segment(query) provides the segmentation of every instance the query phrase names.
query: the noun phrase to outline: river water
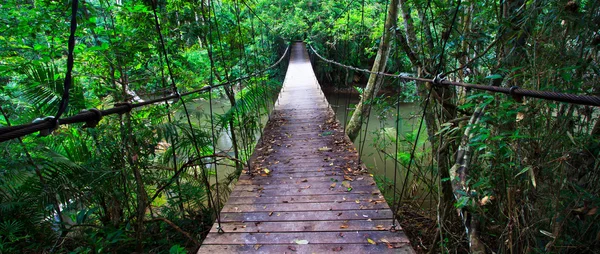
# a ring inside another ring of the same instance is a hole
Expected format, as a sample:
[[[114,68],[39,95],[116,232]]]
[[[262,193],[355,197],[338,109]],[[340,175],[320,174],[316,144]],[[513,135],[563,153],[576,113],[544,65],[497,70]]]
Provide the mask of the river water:
[[[399,164],[395,164],[394,157],[399,157],[408,160],[416,132],[419,125],[421,109],[419,105],[414,103],[401,103],[399,110],[400,119],[399,124],[399,144],[398,148],[399,156],[395,156],[396,114],[396,105],[389,101],[377,105],[385,104],[387,107],[374,106],[370,117],[364,121],[361,134],[354,142],[362,161],[374,176],[385,176],[391,184],[383,188],[391,189],[394,177],[394,170],[396,166],[396,188],[400,189],[404,183],[403,181],[407,170]],[[326,97],[336,114],[338,121],[343,125],[351,119],[352,110],[359,101],[358,94],[338,93],[327,93]],[[189,103],[190,110],[196,113],[200,113],[200,123],[203,128],[210,128],[209,105],[208,100],[198,99]],[[233,156],[232,143],[229,130],[224,130],[217,138],[217,150],[226,152]],[[222,98],[213,100],[213,113],[218,114],[223,114],[230,108],[228,100]],[[218,165],[219,180],[223,180],[227,175],[235,171],[235,167]],[[417,153],[421,151],[423,145],[427,138],[424,128],[419,139]],[[422,192],[422,186],[414,185],[412,191],[417,198]],[[266,115],[262,120],[263,126],[267,120]],[[407,182],[412,183],[412,173]],[[213,175],[210,181],[214,183],[216,179]]]

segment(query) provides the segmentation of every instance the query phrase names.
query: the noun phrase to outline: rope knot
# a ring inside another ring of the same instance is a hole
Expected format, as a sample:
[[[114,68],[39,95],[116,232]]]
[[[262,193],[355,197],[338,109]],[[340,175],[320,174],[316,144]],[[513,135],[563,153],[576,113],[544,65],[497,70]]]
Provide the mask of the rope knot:
[[[517,86],[513,86],[509,88],[509,93],[514,100],[520,103],[524,102],[523,101],[523,96],[517,93],[516,90],[520,89],[521,88]]]
[[[89,120],[83,125],[83,128],[95,128],[101,120],[103,116],[103,114],[101,110],[94,108],[90,108],[92,109],[82,110],[81,113],[89,112],[93,113],[93,117]]]
[[[221,234],[225,233],[225,232],[221,226],[217,226],[217,230],[219,234]]]
[[[116,102],[115,107],[120,107],[124,106],[126,107],[125,111],[121,112],[117,112],[120,114],[126,113],[131,111],[133,108],[133,104],[129,102],[120,102],[122,103],[117,103]]]
[[[53,116],[46,116],[48,117],[41,118],[37,118],[31,122],[35,124],[38,123],[46,122],[52,124],[46,129],[40,130],[39,136],[43,137],[48,136],[55,130],[58,128],[59,124],[59,120],[57,119]]]

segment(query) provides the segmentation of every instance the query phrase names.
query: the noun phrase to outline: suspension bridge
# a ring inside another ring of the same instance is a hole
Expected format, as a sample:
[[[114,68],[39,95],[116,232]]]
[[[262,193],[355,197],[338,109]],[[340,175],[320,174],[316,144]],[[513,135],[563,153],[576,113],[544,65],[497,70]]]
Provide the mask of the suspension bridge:
[[[414,253],[408,239],[397,223],[393,221],[393,214],[372,178],[360,164],[356,150],[341,128],[323,94],[311,66],[305,44],[296,42],[292,47],[290,61],[282,90],[263,135],[253,155],[250,170],[241,175],[228,201],[223,208],[217,221],[197,253],[226,252],[234,253],[247,252],[280,253],[297,251],[304,253],[351,252],[358,253],[373,252]]]

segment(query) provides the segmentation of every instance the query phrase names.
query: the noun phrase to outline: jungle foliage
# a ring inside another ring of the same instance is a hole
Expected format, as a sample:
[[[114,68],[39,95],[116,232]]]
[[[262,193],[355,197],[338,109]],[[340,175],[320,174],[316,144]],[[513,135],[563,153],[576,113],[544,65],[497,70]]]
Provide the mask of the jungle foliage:
[[[118,116],[104,117],[96,128],[84,128],[81,124],[60,127],[49,137],[27,136],[0,144],[0,253],[76,252],[157,253],[194,251],[213,224],[215,213],[226,199],[228,189],[248,159],[263,121],[279,89],[283,67],[230,86],[184,98],[192,114],[190,126],[180,100],[146,107]],[[598,108],[526,98],[522,103],[508,96],[384,78],[382,98],[370,98],[393,114],[396,103],[408,100],[422,104],[427,141],[411,136],[397,137],[392,129],[387,140],[399,139],[404,150],[395,154],[402,174],[412,162],[408,186],[425,189],[426,195],[403,194],[405,203],[419,209],[434,222],[432,228],[423,228],[412,236],[431,240],[424,245],[413,239],[414,248],[423,252],[493,252],[507,253],[542,252],[591,253],[600,249],[600,180],[600,125]],[[239,78],[265,68],[279,58],[290,41],[303,40],[314,46],[324,57],[346,64],[370,70],[380,45],[389,1],[376,0],[272,0],[144,0],[79,0],[74,76],[67,116],[91,108],[109,108],[116,103],[155,98],[171,93],[171,80],[183,92]],[[389,73],[409,73],[429,79],[442,72],[451,80],[490,85],[593,95],[599,96],[600,2],[584,0],[485,0],[479,1],[399,0],[399,14],[385,71]],[[63,91],[71,1],[42,0],[7,0],[0,4],[0,126],[24,124],[55,113]],[[321,83],[341,90],[364,86],[369,76],[320,62],[315,58],[313,64]],[[173,76],[169,74],[152,11],[156,7]],[[228,105],[223,114],[211,114],[206,104],[211,99]],[[214,146],[212,129],[217,137],[228,136],[234,145],[225,149]],[[221,169],[228,165],[236,170],[216,181],[214,166]],[[411,160],[409,148],[418,143],[417,157]],[[419,207],[431,196],[438,205]]]

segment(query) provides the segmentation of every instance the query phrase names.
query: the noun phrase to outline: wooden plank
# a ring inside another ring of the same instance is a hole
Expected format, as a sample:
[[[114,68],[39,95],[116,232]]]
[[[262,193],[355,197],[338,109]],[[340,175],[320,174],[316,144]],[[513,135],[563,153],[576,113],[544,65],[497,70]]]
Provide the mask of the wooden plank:
[[[304,189],[300,188],[277,190],[265,190],[259,193],[258,192],[240,191],[239,192],[235,191],[230,194],[230,197],[256,197],[279,196],[285,196],[308,195],[316,195],[339,194],[344,193],[367,194],[380,195],[380,191],[378,190],[376,186],[361,186],[354,188],[350,191],[339,189],[334,191],[324,192],[323,189],[306,188]]]
[[[357,210],[335,211],[313,211],[291,212],[280,212],[278,217],[276,213],[272,213],[269,211],[237,213],[238,212],[230,213],[221,213],[221,222],[252,222],[275,221],[341,221],[350,220],[387,219],[392,218],[392,212],[388,208],[383,210]]]
[[[308,188],[321,189],[325,191],[336,191],[341,190],[345,192],[347,188],[343,186],[345,184],[354,188],[370,186],[374,186],[376,182],[362,181],[356,181],[352,182],[348,181],[341,181],[335,182],[329,181],[325,182],[325,181],[302,182],[302,179],[297,179],[296,182],[285,183],[263,184],[244,184],[236,185],[234,191],[247,191],[276,190],[280,190],[283,188],[289,188],[304,189]]]
[[[355,243],[370,244],[368,238],[379,244],[385,244],[385,241],[392,243],[409,243],[408,239],[402,231],[393,232],[387,231],[355,231],[353,232],[344,232],[341,236],[339,232],[300,232],[278,233],[237,233],[215,234],[209,234],[203,243],[206,244],[218,244],[222,243],[233,244],[289,244],[293,243],[297,240],[305,240],[313,244],[332,244]]]
[[[282,203],[286,202],[289,203],[320,203],[343,202],[354,202],[357,200],[361,201],[378,202],[386,202],[383,196],[376,196],[369,194],[342,193],[337,195],[314,195],[292,196],[264,197],[230,197],[226,204],[259,204]]]
[[[337,221],[305,221],[283,222],[272,222],[268,221],[264,222],[235,222],[221,223],[221,227],[225,232],[236,233],[251,233],[268,232],[272,233],[279,232],[333,232],[356,231],[386,231],[390,229],[392,224],[392,219],[384,219],[382,220],[359,220]],[[218,232],[216,222],[210,232]]]
[[[377,210],[384,209],[388,209],[387,203],[374,203],[366,201],[360,201],[359,199],[358,203],[354,202],[348,202],[314,203],[308,204],[288,203],[264,204],[253,204],[225,205],[221,212],[245,212],[268,211],[328,211],[359,210],[373,209]]]
[[[287,178],[257,177],[253,179],[247,178],[238,180],[236,185],[287,185],[291,184],[314,183],[331,183],[335,182],[339,184],[345,181],[349,181],[351,184],[356,182],[361,185],[372,185],[376,182],[370,177],[348,175],[346,179],[345,179],[343,175],[334,175],[332,176],[323,176],[315,177],[311,176],[304,178],[294,178],[290,179],[286,177]],[[352,179],[352,181],[348,180],[347,179]]]
[[[206,245],[197,252],[200,253],[257,253],[261,254],[266,253],[338,253],[350,253],[354,254],[359,253],[386,253],[409,254],[415,253],[408,243],[398,243],[395,247],[391,249],[385,244],[379,244],[375,245],[369,244],[317,244],[300,245],[294,244],[272,245],[219,245]]]

